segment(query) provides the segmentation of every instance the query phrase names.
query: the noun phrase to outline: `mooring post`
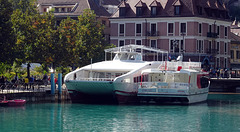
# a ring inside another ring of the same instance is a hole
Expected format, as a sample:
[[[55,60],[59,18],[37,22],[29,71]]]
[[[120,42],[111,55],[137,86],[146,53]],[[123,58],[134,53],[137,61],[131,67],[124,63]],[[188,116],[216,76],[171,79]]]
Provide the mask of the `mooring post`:
[[[60,96],[62,92],[62,74],[60,72],[58,75],[58,89]]]
[[[54,73],[51,73],[51,94],[54,95],[55,95],[55,84],[54,77]]]

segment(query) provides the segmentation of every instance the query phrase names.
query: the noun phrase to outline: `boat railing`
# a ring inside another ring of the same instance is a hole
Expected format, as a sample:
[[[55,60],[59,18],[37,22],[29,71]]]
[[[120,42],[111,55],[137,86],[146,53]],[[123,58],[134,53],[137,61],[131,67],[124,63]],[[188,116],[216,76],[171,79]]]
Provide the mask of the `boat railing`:
[[[85,81],[113,81],[115,79],[113,78],[81,78],[76,80]]]

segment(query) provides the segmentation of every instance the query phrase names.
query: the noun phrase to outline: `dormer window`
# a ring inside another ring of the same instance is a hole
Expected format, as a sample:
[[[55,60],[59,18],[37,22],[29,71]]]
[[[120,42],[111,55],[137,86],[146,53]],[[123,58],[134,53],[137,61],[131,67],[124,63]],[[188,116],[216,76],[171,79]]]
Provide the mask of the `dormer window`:
[[[157,14],[157,7],[151,7],[151,16],[156,16]]]
[[[146,6],[147,5],[140,0],[135,6],[136,8],[136,16],[142,16],[145,8]]]
[[[136,16],[142,16],[142,12],[143,14],[142,9],[143,11],[142,7],[137,7],[136,10]]]
[[[119,16],[121,17],[126,15],[126,8],[124,7],[120,8],[119,9]]]
[[[119,16],[122,17],[126,16],[127,8],[129,8],[129,4],[128,4],[124,1],[123,0],[119,6],[118,5],[119,9]]]
[[[199,15],[203,15],[202,7],[200,6],[197,7],[198,13]]]
[[[180,6],[175,6],[174,9],[174,14],[176,15],[180,15]]]
[[[150,4],[151,10],[151,16],[155,16],[159,14],[157,14],[158,12],[158,10],[160,6],[160,3],[155,0]]]
[[[181,13],[181,7],[182,5],[180,0],[176,0],[173,4],[174,8],[174,14],[176,15],[180,15]]]

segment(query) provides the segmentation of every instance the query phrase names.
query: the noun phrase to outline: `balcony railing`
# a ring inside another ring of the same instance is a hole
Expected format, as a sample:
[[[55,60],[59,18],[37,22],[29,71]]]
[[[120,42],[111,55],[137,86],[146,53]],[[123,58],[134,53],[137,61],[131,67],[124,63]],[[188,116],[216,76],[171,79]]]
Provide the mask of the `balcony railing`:
[[[207,33],[207,37],[212,38],[218,38],[218,34],[217,33],[209,32]]]
[[[159,31],[148,31],[147,34],[147,36],[159,36]]]

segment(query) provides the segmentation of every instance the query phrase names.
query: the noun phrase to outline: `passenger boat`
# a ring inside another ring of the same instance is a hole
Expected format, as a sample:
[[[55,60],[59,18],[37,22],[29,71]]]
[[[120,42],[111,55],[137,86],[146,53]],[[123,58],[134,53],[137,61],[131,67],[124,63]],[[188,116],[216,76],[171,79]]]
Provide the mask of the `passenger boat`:
[[[159,53],[162,53],[162,60],[163,58],[163,54],[167,54],[169,52],[163,50],[150,48],[145,46],[135,45],[125,45],[125,46],[107,49],[105,51],[105,56],[107,56],[107,53],[115,54],[114,60],[109,60],[105,59],[105,61],[99,62],[85,66],[67,74],[64,79],[64,81],[69,91],[71,98],[73,102],[78,102],[82,100],[87,101],[93,100],[94,101],[98,101],[103,99],[106,101],[116,101],[116,96],[121,96],[122,94],[126,95],[127,94],[132,95],[132,92],[137,92],[137,88],[138,84],[133,80],[140,75],[142,70],[150,68],[156,68],[160,65],[161,61],[153,61],[151,62],[147,61],[143,61],[143,52],[154,52],[158,56]]]
[[[201,102],[206,101],[207,99],[210,83],[208,76],[208,73],[201,70],[201,62],[182,62],[181,60],[177,62],[167,62],[158,69],[146,69],[141,72],[141,81],[138,88],[137,96],[139,97],[139,100],[147,102],[152,101],[160,103],[165,103],[163,102],[172,103],[176,103],[189,104]]]

